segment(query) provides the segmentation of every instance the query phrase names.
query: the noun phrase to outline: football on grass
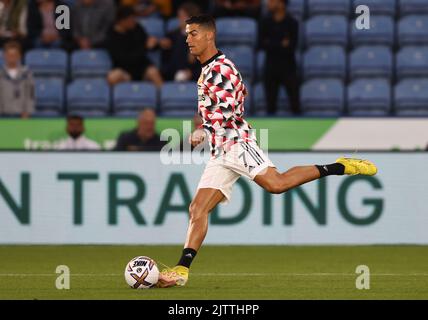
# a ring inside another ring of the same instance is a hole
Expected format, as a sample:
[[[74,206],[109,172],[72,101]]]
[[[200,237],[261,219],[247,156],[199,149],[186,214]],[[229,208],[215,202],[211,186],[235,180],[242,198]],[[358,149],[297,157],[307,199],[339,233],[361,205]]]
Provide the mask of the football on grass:
[[[138,289],[147,289],[155,286],[158,281],[159,277],[159,271],[155,261],[149,257],[145,256],[139,256],[132,259],[126,266],[124,275],[127,283],[131,288]]]

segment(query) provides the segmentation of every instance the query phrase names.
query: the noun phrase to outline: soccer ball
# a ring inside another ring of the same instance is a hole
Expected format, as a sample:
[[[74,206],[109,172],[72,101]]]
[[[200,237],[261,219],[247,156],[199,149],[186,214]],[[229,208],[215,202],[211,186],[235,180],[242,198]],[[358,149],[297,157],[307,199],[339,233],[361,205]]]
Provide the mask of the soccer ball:
[[[124,274],[126,282],[131,288],[138,289],[147,289],[152,287],[158,282],[159,276],[159,270],[154,260],[146,256],[139,256],[132,259],[126,266]]]

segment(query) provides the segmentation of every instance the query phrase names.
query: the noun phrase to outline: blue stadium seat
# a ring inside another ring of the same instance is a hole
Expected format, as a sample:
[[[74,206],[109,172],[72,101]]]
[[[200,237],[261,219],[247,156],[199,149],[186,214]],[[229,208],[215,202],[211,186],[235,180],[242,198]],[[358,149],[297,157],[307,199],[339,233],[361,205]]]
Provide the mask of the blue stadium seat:
[[[400,46],[411,45],[428,45],[428,15],[412,15],[402,18],[398,23],[398,40]]]
[[[356,28],[355,21],[352,21],[350,26],[351,30],[351,40],[354,47],[361,45],[383,45],[392,46],[394,43],[394,22],[392,17],[386,16],[370,16],[370,29],[364,29],[360,30]]]
[[[294,17],[300,21],[302,21],[304,16],[305,16],[305,0],[289,0],[288,9],[292,16]]]
[[[303,73],[304,79],[327,77],[345,79],[346,75],[346,55],[344,49],[339,46],[315,46],[310,48],[304,53],[303,64]]]
[[[368,78],[377,77],[387,78],[391,79],[393,72],[393,55],[391,49],[385,46],[363,46],[355,49],[351,52],[349,62],[349,74],[351,79],[362,77]]]
[[[263,83],[257,83],[253,88],[253,110],[255,115],[262,116],[266,115],[266,109],[267,111],[266,103],[264,87]],[[293,115],[290,109],[288,97],[286,92],[283,86],[281,86],[279,91],[277,103],[278,103],[278,111],[277,116],[287,115]]]
[[[145,82],[130,82],[128,83],[121,83],[115,86],[113,92],[113,108],[115,115],[124,116],[136,116],[142,109],[146,108],[150,108],[157,109],[157,89],[153,84]]]
[[[375,15],[387,15],[393,17],[395,16],[396,12],[396,0],[353,0],[353,7],[354,9],[358,7],[360,5],[364,5],[368,6],[370,10],[370,14]]]
[[[428,46],[423,47],[404,47],[397,53],[396,58],[396,75],[399,80],[406,77],[428,77]]]
[[[160,69],[161,67],[161,51],[159,50],[149,50],[151,51],[147,51],[147,56],[152,63],[158,68]]]
[[[216,21],[217,35],[218,46],[238,45],[245,45],[254,47],[257,42],[257,23],[254,19],[248,18],[219,18]]]
[[[316,116],[336,116],[341,115],[344,109],[344,87],[342,81],[335,79],[313,79],[304,83],[301,89],[301,107],[305,115]]]
[[[335,44],[345,46],[347,45],[348,33],[348,26],[347,19],[343,16],[334,16],[323,15],[319,16],[315,16],[307,20],[305,27],[306,42],[306,46],[309,46],[319,44],[327,45],[328,44]]]
[[[67,54],[64,50],[60,49],[35,49],[27,52],[24,59],[25,63],[33,72],[36,77],[60,77],[64,79],[67,77],[68,65],[68,58]]]
[[[78,78],[105,78],[108,73],[112,67],[112,62],[110,56],[106,50],[98,49],[92,50],[78,50],[73,52],[71,56],[71,74],[73,79]]]
[[[193,116],[197,110],[198,106],[197,95],[197,84],[192,82],[182,83],[171,82],[167,82],[161,87],[160,101],[160,105],[161,111],[163,115],[176,116]]]
[[[398,116],[428,116],[428,79],[406,79],[399,82],[395,87],[394,97],[395,111]]]
[[[401,16],[412,14],[428,14],[428,5],[426,0],[399,0],[399,11]]]
[[[61,78],[35,78],[35,87],[36,109],[36,116],[58,116],[62,114],[64,110],[64,80]]]
[[[164,24],[162,19],[154,17],[150,17],[148,18],[140,19],[139,21],[140,25],[144,28],[148,35],[151,36],[158,38],[163,38],[165,35]]]
[[[175,30],[175,29],[179,28],[179,22],[178,18],[171,18],[167,20],[166,25],[166,33],[168,33]]]
[[[3,52],[4,51],[0,50],[0,67],[3,66],[4,60],[3,56]]]
[[[391,89],[389,80],[383,79],[359,79],[349,84],[347,94],[348,111],[351,116],[385,116],[389,114],[391,110]]]
[[[230,59],[235,65],[237,67],[243,78],[247,82],[251,82],[254,77],[254,64],[255,60],[254,53],[253,49],[247,46],[235,46],[233,47],[225,47],[221,49],[226,56],[226,58]]]
[[[105,116],[108,114],[110,107],[110,90],[106,81],[101,79],[77,79],[68,85],[67,90],[67,107],[69,113],[76,113],[85,116]]]
[[[333,14],[345,15],[349,15],[350,11],[351,4],[350,0],[307,0],[308,6],[308,12],[310,16],[324,14],[328,14],[335,15]]]

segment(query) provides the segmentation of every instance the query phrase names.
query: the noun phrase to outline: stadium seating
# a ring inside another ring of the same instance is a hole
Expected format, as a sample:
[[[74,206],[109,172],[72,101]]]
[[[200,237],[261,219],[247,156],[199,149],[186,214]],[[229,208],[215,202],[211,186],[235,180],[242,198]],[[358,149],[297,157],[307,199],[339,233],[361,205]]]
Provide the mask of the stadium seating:
[[[227,58],[231,59],[236,66],[239,70],[242,76],[246,81],[251,82],[254,76],[254,63],[255,61],[254,52],[251,47],[245,46],[234,46],[232,47],[224,47],[220,50],[225,54]]]
[[[110,107],[110,90],[106,81],[101,79],[77,79],[68,85],[67,90],[67,107],[69,113],[77,113],[83,116],[104,116],[108,114]]]
[[[349,60],[349,73],[351,80],[360,77],[381,77],[391,79],[393,74],[393,58],[392,51],[388,47],[382,46],[363,46],[355,49],[351,52]]]
[[[164,28],[164,24],[162,19],[154,17],[150,17],[148,18],[140,19],[139,21],[140,25],[144,28],[148,35],[151,36],[158,38],[163,38],[165,35]]]
[[[299,20],[300,21],[302,21],[305,14],[305,0],[289,0],[288,9],[292,16]]]
[[[59,49],[35,49],[28,51],[25,55],[24,62],[32,71],[36,77],[59,77],[63,79],[67,78],[68,66],[68,57],[67,53],[63,50]]]
[[[235,45],[244,45],[254,47],[257,42],[257,23],[254,19],[248,18],[219,18],[216,20],[217,34],[217,40],[220,47],[224,46]]]
[[[316,116],[338,116],[344,111],[344,87],[342,81],[335,79],[313,79],[303,83],[301,90],[301,108],[305,115]]]
[[[428,45],[428,15],[411,15],[402,18],[398,23],[398,40],[400,46],[411,45]]]
[[[428,8],[427,1],[425,0],[398,0],[399,2],[399,11],[401,16],[412,14],[428,14]]]
[[[254,115],[262,116],[266,115],[266,109],[267,111],[266,102],[264,87],[263,83],[257,83],[253,88],[252,96],[253,98],[253,106],[252,110]],[[279,91],[277,103],[278,111],[277,115],[291,115],[288,97],[284,87],[281,86]]]
[[[157,105],[157,90],[154,85],[150,83],[140,82],[131,82],[129,83],[121,83],[115,86],[113,90],[113,109],[115,115],[124,116],[136,116],[142,109],[147,108],[152,108],[156,109]]]
[[[318,16],[315,16],[306,21],[305,28],[306,46],[321,44],[321,45],[334,44],[345,46],[347,45],[348,35],[348,28],[347,19],[343,16],[335,16],[322,15]]]
[[[396,58],[396,75],[399,80],[406,77],[414,77],[423,76],[428,78],[428,46],[423,47],[404,47],[397,53]]]
[[[394,22],[392,17],[384,16],[370,16],[370,29],[364,29],[360,30],[356,28],[355,21],[352,21],[350,26],[351,30],[351,41],[353,46],[366,45],[382,45],[393,46],[394,42]]]
[[[331,14],[349,15],[351,2],[348,0],[307,0],[308,8],[308,13],[310,16],[324,14]]]
[[[375,15],[387,15],[393,17],[395,16],[396,12],[396,0],[353,0],[353,9],[357,8],[360,5],[364,5],[368,6],[370,10],[370,14]]]
[[[391,110],[391,88],[388,80],[384,79],[358,79],[350,84],[348,87],[347,96],[348,111],[351,116],[385,116],[389,114]]]
[[[147,56],[149,59],[156,67],[161,68],[161,51],[159,50],[151,50],[147,52]]]
[[[112,62],[110,57],[107,51],[99,49],[92,50],[78,50],[73,52],[71,56],[71,75],[73,79],[80,78],[105,78],[107,74],[112,67]]]
[[[183,83],[167,82],[161,87],[160,100],[160,107],[162,115],[179,116],[192,116],[196,113],[197,109],[197,87],[196,83],[191,82]]]
[[[306,80],[311,78],[322,77],[339,78],[344,80],[346,76],[346,57],[344,49],[339,46],[315,46],[310,48],[304,53],[303,64],[303,76]]]
[[[395,86],[394,97],[395,113],[399,116],[428,116],[428,79],[406,79],[401,81]]]
[[[171,18],[167,20],[166,25],[166,33],[168,33],[175,30],[175,29],[179,28],[179,22],[178,18]]]
[[[36,109],[36,116],[59,116],[63,113],[64,109],[64,80],[61,78],[35,78],[35,87]]]

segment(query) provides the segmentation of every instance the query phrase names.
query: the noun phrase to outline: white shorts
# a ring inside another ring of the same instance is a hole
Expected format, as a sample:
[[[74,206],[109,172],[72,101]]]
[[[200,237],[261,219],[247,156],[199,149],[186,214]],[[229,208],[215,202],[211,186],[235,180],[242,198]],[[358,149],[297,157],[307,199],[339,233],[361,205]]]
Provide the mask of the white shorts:
[[[233,184],[237,181],[240,176],[245,176],[252,180],[264,170],[269,167],[276,167],[255,142],[238,142],[231,147],[229,151],[219,157],[209,160],[203,173],[199,183],[197,189],[204,188],[211,188],[220,190],[226,198],[221,203],[228,203],[231,198]]]

